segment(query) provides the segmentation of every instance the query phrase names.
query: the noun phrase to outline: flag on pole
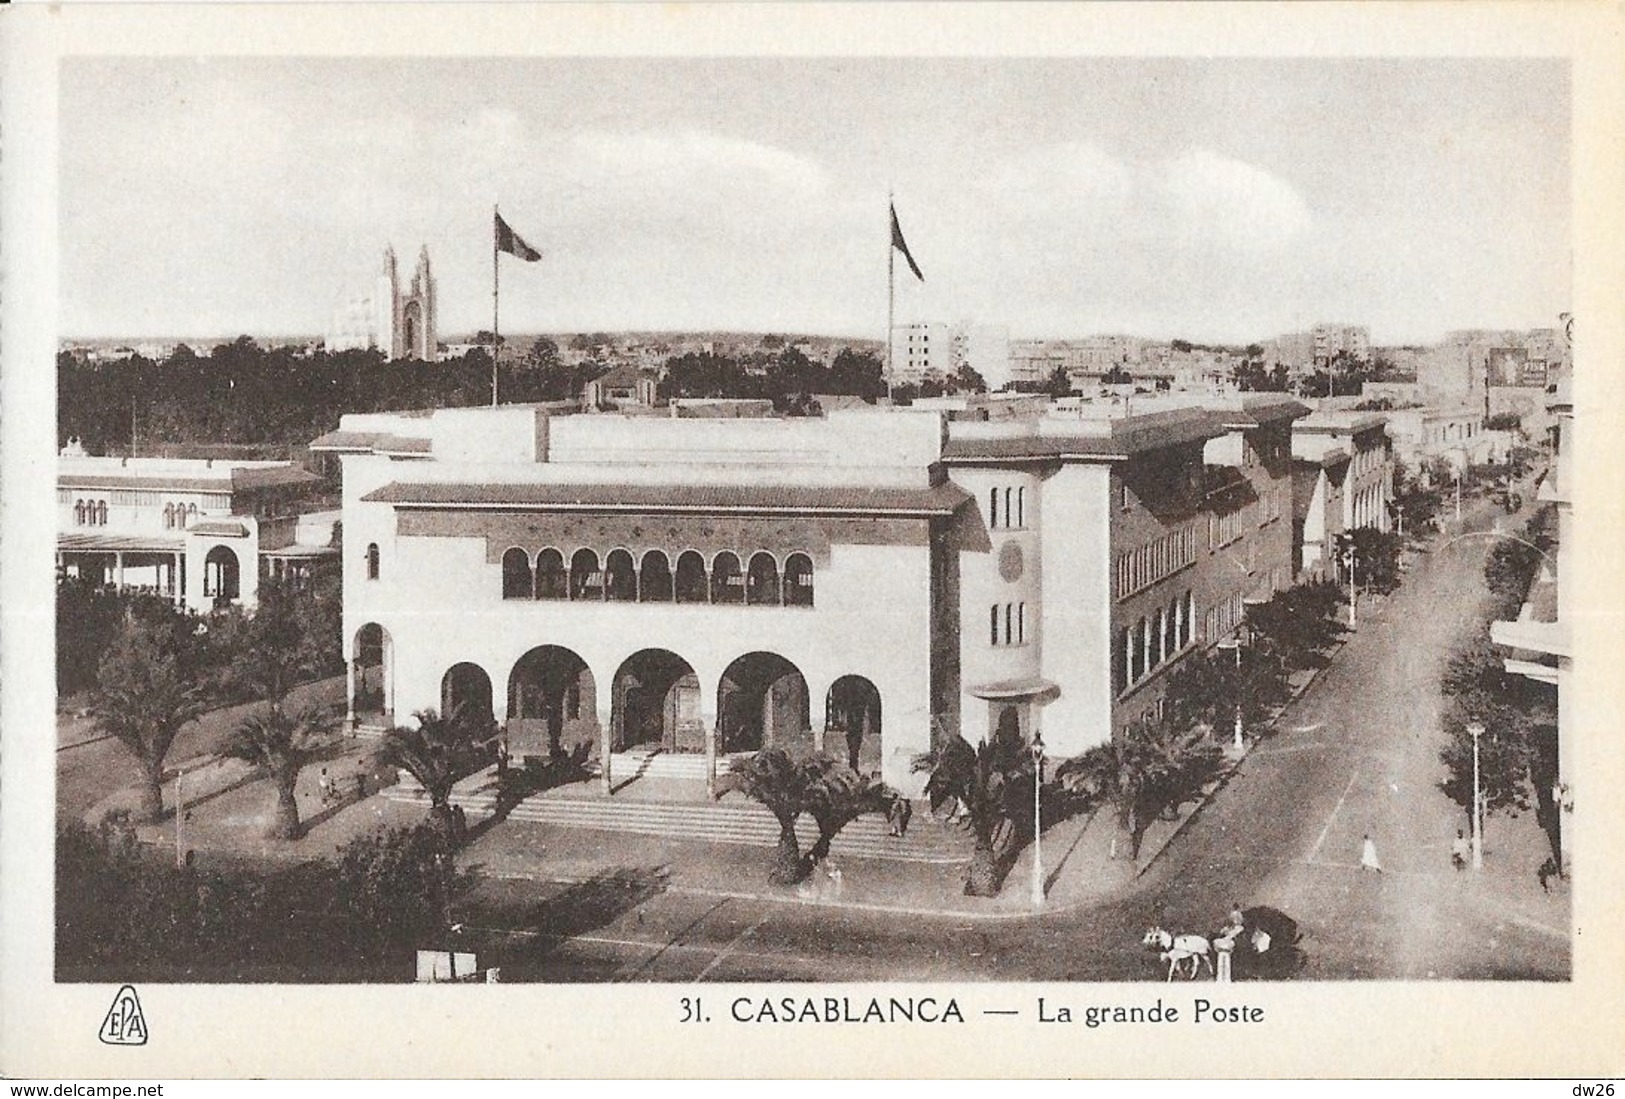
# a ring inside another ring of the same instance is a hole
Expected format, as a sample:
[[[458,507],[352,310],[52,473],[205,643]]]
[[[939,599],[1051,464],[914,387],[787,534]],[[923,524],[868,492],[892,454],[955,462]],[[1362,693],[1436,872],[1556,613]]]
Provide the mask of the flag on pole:
[[[894,204],[891,208],[891,243],[893,248],[901,252],[915,276],[923,282],[923,274],[911,253],[901,231]]]
[[[511,229],[499,213],[495,213],[495,243],[497,251],[509,253],[522,260],[529,262],[539,261],[542,257],[542,253],[531,247]]]

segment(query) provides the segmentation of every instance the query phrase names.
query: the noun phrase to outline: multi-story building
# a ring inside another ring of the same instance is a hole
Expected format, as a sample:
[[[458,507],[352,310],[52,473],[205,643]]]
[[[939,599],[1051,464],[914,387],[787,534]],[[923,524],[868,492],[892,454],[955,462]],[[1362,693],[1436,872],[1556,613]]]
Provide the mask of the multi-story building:
[[[254,604],[261,576],[298,579],[338,552],[332,541],[337,512],[310,511],[310,500],[319,483],[315,476],[289,462],[104,457],[87,456],[72,441],[57,460],[57,562],[60,572],[104,584],[162,594],[197,612],[232,603]]]
[[[1313,363],[1318,368],[1326,368],[1339,354],[1345,354],[1361,363],[1369,362],[1371,357],[1369,328],[1355,325],[1327,323],[1320,323],[1313,326],[1310,333],[1313,343]]]
[[[1491,623],[1491,640],[1507,650],[1504,664],[1508,672],[1555,686],[1557,694],[1557,766],[1552,801],[1557,807],[1558,853],[1566,866],[1568,859],[1566,819],[1573,806],[1570,759],[1574,741],[1574,707],[1563,702],[1572,675],[1573,637],[1572,584],[1560,586],[1560,578],[1567,573],[1573,558],[1572,502],[1573,492],[1572,448],[1573,408],[1569,384],[1563,381],[1550,396],[1549,405],[1554,423],[1550,433],[1555,462],[1538,489],[1538,499],[1556,507],[1557,521],[1555,557],[1543,553],[1538,575],[1517,620]]]
[[[350,416],[312,449],[342,455],[345,618],[355,721],[367,727],[427,707],[485,714],[504,723],[516,756],[582,741],[614,771],[616,754],[638,748],[703,755],[712,771],[727,755],[773,745],[836,750],[904,791],[920,789],[911,761],[947,732],[979,740],[1002,724],[1037,731],[1058,756],[1078,754],[1159,704],[1166,673],[1187,654],[1235,629],[1246,603],[1290,581],[1290,421],[1306,410],[1287,400],[1247,397],[1218,410],[1190,406],[1146,414],[954,420],[939,411],[862,409],[811,419],[692,420],[563,415],[525,406]]]
[[[931,375],[946,377],[954,371],[954,329],[946,323],[931,322],[900,325],[893,328],[890,365],[891,377],[894,382],[918,382]]]
[[[1393,498],[1393,454],[1386,428],[1386,413],[1320,411],[1294,424],[1292,432],[1293,478],[1293,558],[1298,571],[1323,578],[1337,578],[1342,574],[1336,551],[1336,539],[1341,534],[1364,527],[1390,530],[1389,504]]]

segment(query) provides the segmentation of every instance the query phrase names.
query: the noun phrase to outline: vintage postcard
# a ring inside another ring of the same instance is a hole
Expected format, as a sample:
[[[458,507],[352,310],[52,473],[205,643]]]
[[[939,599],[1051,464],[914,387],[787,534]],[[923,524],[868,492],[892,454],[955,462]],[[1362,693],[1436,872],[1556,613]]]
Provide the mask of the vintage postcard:
[[[964,5],[26,6],[0,15],[3,67],[4,764],[0,1072],[19,1077],[1618,1076],[1625,1068],[1618,574],[1623,118],[1619,7],[1575,5]]]

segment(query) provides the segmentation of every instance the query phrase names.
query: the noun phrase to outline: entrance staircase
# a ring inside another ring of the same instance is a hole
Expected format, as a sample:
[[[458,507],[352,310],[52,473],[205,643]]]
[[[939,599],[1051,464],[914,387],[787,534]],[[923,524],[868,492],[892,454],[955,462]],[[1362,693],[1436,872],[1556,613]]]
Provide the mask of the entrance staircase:
[[[596,778],[529,796],[508,812],[508,819],[562,827],[641,835],[688,842],[733,844],[772,848],[778,843],[778,823],[764,807],[733,794],[723,802],[712,802],[705,794],[705,757],[636,751],[612,756],[612,774],[619,793],[605,797]],[[869,814],[845,826],[833,843],[835,857],[877,858],[914,863],[949,864],[965,861],[970,855],[970,836],[933,819],[922,807],[915,815],[905,837],[893,837],[885,818]],[[489,769],[460,781],[451,796],[472,823],[492,815],[496,809],[494,774]],[[426,805],[426,793],[404,773],[399,783],[382,791],[391,800]],[[639,792],[637,783],[622,787],[643,766],[642,778],[664,778],[660,798]],[[815,824],[805,815],[798,823],[798,837],[805,852],[818,837]],[[719,771],[725,769],[726,757],[718,759]]]

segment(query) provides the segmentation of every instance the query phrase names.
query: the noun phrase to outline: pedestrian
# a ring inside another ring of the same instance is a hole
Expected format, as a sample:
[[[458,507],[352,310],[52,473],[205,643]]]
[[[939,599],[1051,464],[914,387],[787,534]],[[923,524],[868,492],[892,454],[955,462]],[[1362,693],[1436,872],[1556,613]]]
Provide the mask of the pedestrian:
[[[329,804],[332,800],[333,792],[332,783],[325,766],[320,769],[319,784],[320,798],[323,805]]]
[[[1451,845],[1451,862],[1455,869],[1459,871],[1465,868],[1469,851],[1469,843],[1462,830],[1458,829],[1454,840]]]
[[[1551,889],[1551,878],[1560,876],[1558,867],[1554,858],[1548,856],[1537,870],[1537,879],[1544,893],[1550,894]]]
[[[1382,875],[1383,869],[1379,860],[1375,843],[1370,834],[1366,833],[1363,838],[1361,865],[1362,871],[1370,870]]]

